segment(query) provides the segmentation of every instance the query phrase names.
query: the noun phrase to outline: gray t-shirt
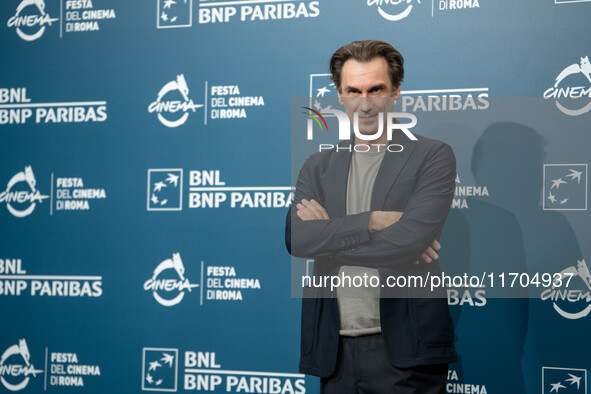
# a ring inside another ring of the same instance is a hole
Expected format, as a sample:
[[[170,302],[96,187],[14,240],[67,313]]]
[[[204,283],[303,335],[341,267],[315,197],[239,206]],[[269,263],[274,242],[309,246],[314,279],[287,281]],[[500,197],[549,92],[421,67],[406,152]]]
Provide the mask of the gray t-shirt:
[[[337,298],[340,320],[340,335],[347,336],[359,336],[381,333],[379,309],[379,287],[363,286],[357,288],[353,282],[351,287],[344,286],[337,289]],[[367,152],[353,152],[348,176],[346,209],[348,215],[369,211],[371,207],[372,191],[377,174],[385,154],[385,150],[372,150]],[[365,273],[368,279],[372,276],[378,276],[378,270],[370,268],[357,266],[342,266],[339,272],[339,276],[345,275],[352,278],[356,277],[363,278]]]

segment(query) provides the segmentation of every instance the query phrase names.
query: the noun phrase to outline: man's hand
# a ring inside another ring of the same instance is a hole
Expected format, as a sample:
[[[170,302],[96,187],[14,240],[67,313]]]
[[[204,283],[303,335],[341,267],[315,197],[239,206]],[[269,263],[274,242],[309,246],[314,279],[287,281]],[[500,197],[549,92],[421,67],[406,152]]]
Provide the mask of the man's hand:
[[[370,232],[375,232],[380,231],[389,226],[399,221],[403,214],[403,212],[395,211],[372,211],[370,217],[368,228]]]
[[[302,199],[302,201],[296,205],[298,217],[304,221],[310,220],[314,220],[329,219],[327,212],[323,206],[313,199],[310,200]]]
[[[303,221],[314,220],[328,220],[329,218],[328,214],[325,208],[313,199],[309,200],[303,199],[296,205],[298,217]],[[372,232],[380,231],[385,228],[399,221],[403,214],[403,212],[395,211],[371,211],[370,220],[368,224],[368,229]],[[437,240],[434,240],[432,244],[422,253],[420,257],[424,262],[429,263],[439,258],[437,251],[441,250],[441,246]],[[419,264],[418,258],[413,264]]]
[[[373,232],[380,231],[389,226],[399,221],[403,214],[403,212],[395,211],[372,211],[368,225],[369,232]],[[437,240],[434,240],[432,244],[421,254],[421,259],[427,263],[430,263],[439,257],[437,253],[441,248],[441,246]],[[419,264],[418,258],[413,264]]]
[[[438,259],[439,255],[435,252],[440,250],[441,246],[437,240],[434,240],[432,244],[426,249],[420,257],[421,257],[421,259],[427,263],[431,263],[434,260]],[[419,260],[418,259],[413,263],[415,264],[419,264]]]

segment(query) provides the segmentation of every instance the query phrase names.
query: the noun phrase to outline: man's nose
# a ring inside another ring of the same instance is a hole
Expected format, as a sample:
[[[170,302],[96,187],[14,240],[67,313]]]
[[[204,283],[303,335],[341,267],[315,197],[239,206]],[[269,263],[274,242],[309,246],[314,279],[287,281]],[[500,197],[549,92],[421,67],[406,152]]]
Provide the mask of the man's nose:
[[[358,107],[360,111],[368,112],[367,111],[371,110],[372,106],[371,99],[365,95],[359,98],[360,101]]]

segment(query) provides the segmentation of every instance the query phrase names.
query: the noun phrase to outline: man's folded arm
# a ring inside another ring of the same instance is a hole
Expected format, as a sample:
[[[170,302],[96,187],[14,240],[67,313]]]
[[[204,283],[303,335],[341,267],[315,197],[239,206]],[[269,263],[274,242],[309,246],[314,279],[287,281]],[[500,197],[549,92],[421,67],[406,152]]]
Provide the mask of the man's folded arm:
[[[416,187],[400,220],[380,231],[372,233],[370,241],[351,249],[339,252],[335,257],[361,265],[380,265],[380,262],[390,262],[394,259],[401,263],[412,262],[439,236],[450,209],[455,189],[456,165],[452,149],[446,144],[442,144],[435,149],[426,160],[424,166],[419,175]]]
[[[334,254],[341,250],[349,249],[369,241],[370,237],[368,227],[370,212],[364,212],[359,214],[320,220],[303,220],[298,217],[295,206],[303,200],[318,200],[324,207],[324,202],[318,191],[314,190],[314,184],[309,172],[309,166],[307,161],[300,172],[296,186],[294,200],[286,221],[286,246],[292,255],[298,257],[315,257]]]

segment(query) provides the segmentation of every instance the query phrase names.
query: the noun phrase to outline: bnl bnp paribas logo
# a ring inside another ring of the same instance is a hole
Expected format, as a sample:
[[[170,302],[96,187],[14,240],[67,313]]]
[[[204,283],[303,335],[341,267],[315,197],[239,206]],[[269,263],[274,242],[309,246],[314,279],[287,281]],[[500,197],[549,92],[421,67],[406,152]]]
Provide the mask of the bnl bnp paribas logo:
[[[192,26],[192,0],[157,0],[157,29],[166,28],[173,28],[188,27]]]
[[[153,391],[176,392],[180,390],[198,392],[254,393],[281,394],[306,394],[305,375],[297,373],[232,370],[223,367],[214,351],[184,351],[174,348],[144,347],[142,357],[142,391]],[[179,360],[183,363],[179,366]]]
[[[543,179],[543,210],[587,210],[587,164],[544,164]]]
[[[22,0],[17,7],[14,15],[10,17],[7,23],[8,28],[14,28],[18,36],[25,41],[34,41],[41,37],[47,29],[55,24],[60,18],[53,18],[47,10],[44,0]]]
[[[466,88],[415,90],[402,91],[400,97],[393,106],[398,112],[389,113],[385,121],[380,116],[377,132],[372,135],[360,133],[358,123],[359,119],[358,114],[354,114],[353,125],[353,131],[360,140],[374,139],[383,132],[390,138],[393,132],[397,129],[404,133],[411,141],[417,140],[409,129],[417,125],[417,118],[413,113],[420,112],[475,111],[487,110],[490,105],[488,100],[489,88],[483,87],[481,88]],[[337,101],[337,90],[330,78],[330,74],[309,74],[309,81],[310,88],[308,105],[303,107],[307,112],[308,119],[306,135],[308,140],[313,140],[315,128],[319,131],[337,129],[341,140],[350,138],[350,122],[348,116],[342,111],[333,108],[342,104]],[[334,145],[328,144],[319,144],[319,150],[332,149]],[[358,152],[370,148],[366,145],[358,144],[354,147]],[[329,125],[328,118],[336,118],[339,123],[335,126]],[[394,151],[394,147],[390,145],[387,150]],[[402,150],[399,145],[398,151]]]
[[[560,394],[587,394],[587,370],[585,369],[554,367],[548,367],[544,366],[542,369],[542,394],[551,394],[555,393]]]
[[[0,358],[0,381],[5,388],[11,391],[19,391],[27,387],[31,380],[36,378],[45,371],[41,369],[36,369],[31,359],[31,356],[25,339],[20,339],[18,344],[11,345],[3,352]]]
[[[489,99],[489,88],[485,87],[476,87],[472,88],[459,88],[439,89],[417,90],[405,90],[401,91],[401,96],[397,102],[396,107],[403,112],[437,112],[460,111],[477,111],[488,110],[490,106]],[[309,79],[310,90],[309,94],[310,99],[309,106],[320,112],[325,109],[331,108],[333,103],[336,103],[337,93],[335,85],[330,78],[331,74],[310,74]]]
[[[573,116],[581,115],[591,110],[591,64],[588,56],[580,58],[579,63],[571,64],[561,71],[555,79],[554,85],[547,89],[543,94],[544,99],[550,100],[554,100],[557,108],[566,115]]]
[[[294,20],[304,18],[315,18],[320,14],[319,1],[291,0],[270,1],[266,0],[214,0],[204,1],[198,1],[197,19],[199,24],[206,24],[235,22],[253,22],[273,20]],[[191,27],[193,23],[193,0],[157,0],[157,29]]]
[[[234,208],[285,208],[290,206],[293,198],[293,186],[229,186],[223,178],[221,170],[190,170],[189,175],[189,183],[187,199],[188,208],[221,208],[225,207]],[[182,168],[172,168],[164,169],[148,169],[147,182],[147,211],[183,211],[183,176],[184,172]]]
[[[178,366],[178,349],[158,348],[143,348],[142,378],[142,391],[166,391],[177,392]]]

